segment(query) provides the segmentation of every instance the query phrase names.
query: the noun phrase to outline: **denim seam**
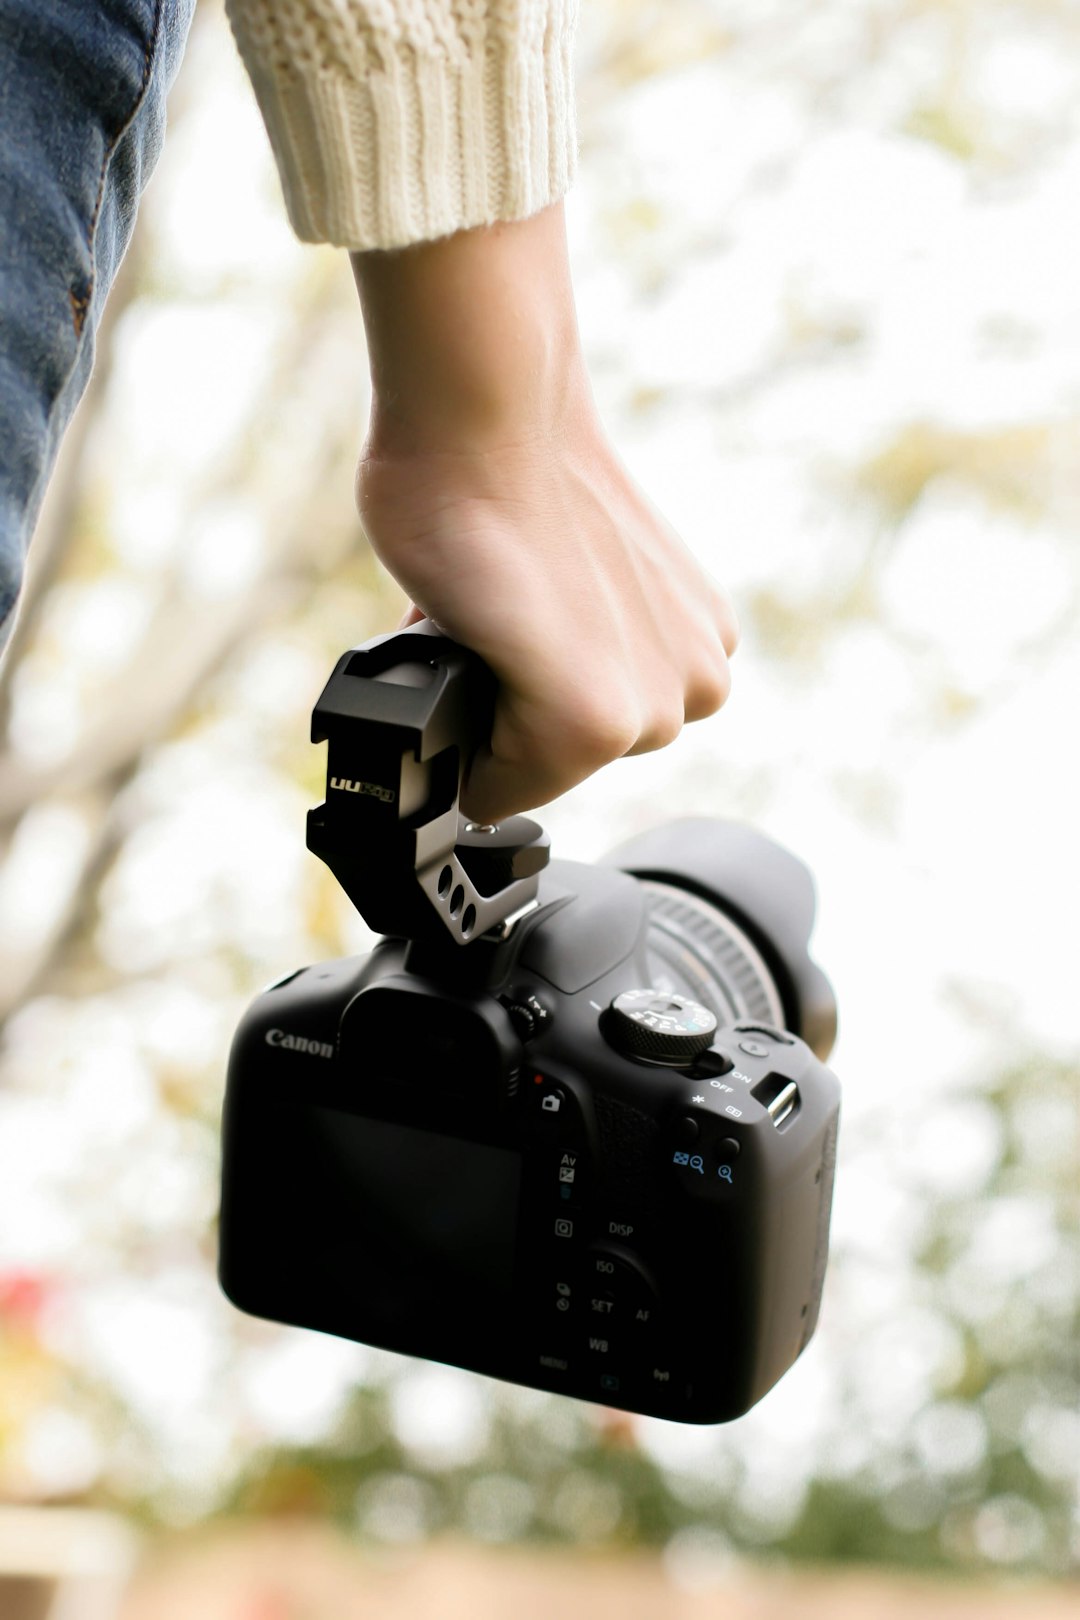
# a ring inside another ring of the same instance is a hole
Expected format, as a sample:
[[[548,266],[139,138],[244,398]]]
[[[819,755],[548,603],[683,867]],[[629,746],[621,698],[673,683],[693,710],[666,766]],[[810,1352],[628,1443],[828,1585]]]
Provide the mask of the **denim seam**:
[[[96,237],[110,164],[117,148],[131,126],[146,98],[152,74],[153,62],[161,33],[164,5],[164,0],[156,0],[151,33],[145,47],[142,79],[132,107],[115,134],[104,155],[99,183],[88,231],[88,241],[91,269],[87,286],[82,290],[69,289],[69,294],[76,336],[81,343],[87,314],[96,285]]]

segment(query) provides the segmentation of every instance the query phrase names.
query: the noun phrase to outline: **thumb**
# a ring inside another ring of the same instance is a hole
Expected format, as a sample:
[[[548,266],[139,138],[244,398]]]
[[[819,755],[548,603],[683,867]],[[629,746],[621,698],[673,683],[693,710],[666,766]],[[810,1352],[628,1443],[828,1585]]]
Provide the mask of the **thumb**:
[[[521,763],[511,763],[498,757],[490,747],[484,747],[473,759],[462,788],[461,809],[468,819],[481,824],[497,823],[512,815],[532,810],[567,791],[575,783],[563,779],[558,772],[546,770],[533,758],[527,768]]]
[[[573,692],[549,693],[541,700],[503,685],[497,696],[491,742],[477,751],[467,774],[461,797],[463,811],[474,821],[489,823],[545,805],[570,790],[606,763],[624,753],[633,738],[618,736],[602,723],[593,723],[582,713],[583,705]]]
[[[402,631],[421,621],[426,616],[421,608],[411,601],[395,629],[398,631]]]

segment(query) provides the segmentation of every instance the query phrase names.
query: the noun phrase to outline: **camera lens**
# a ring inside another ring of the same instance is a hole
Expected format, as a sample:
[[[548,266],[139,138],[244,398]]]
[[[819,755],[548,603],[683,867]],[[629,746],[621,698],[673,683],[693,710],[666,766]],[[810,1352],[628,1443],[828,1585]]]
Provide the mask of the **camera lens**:
[[[649,908],[646,953],[651,986],[668,993],[687,996],[708,1008],[721,1024],[751,1020],[784,1026],[785,1015],[779,990],[761,953],[742,928],[718,908],[690,891],[647,879],[642,884]]]

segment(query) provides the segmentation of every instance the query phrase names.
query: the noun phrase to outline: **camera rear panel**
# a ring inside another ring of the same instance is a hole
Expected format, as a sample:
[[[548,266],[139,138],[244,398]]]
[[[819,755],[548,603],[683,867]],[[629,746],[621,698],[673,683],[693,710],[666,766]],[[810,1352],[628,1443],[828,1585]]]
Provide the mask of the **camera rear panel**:
[[[366,962],[355,959],[308,969],[254,1002],[234,1040],[226,1105],[220,1276],[232,1301],[250,1312],[611,1406],[699,1424],[725,1421],[746,1411],[791,1364],[812,1333],[820,1297],[839,1092],[836,1081],[805,1047],[779,1031],[727,1031],[695,1068],[676,1072],[627,1061],[600,1038],[597,1015],[626,977],[556,998],[550,1033],[529,1050],[500,1103],[494,1101],[497,1057],[461,1027],[460,1041],[482,1054],[471,1086],[452,1053],[399,1028],[364,1028],[360,990],[400,966],[391,949]],[[798,1102],[781,1119],[774,1100],[794,1083]]]

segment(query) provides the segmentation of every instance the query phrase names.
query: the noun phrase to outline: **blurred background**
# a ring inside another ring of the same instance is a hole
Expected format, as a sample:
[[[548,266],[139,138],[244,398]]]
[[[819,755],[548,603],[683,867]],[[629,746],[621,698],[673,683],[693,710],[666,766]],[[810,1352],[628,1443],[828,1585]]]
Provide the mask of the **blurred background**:
[[[362,327],[345,255],[291,238],[261,123],[216,0],[203,0],[171,108],[170,136],[107,315],[91,389],[70,432],[34,545],[32,578],[0,680],[0,1605],[4,1620],[351,1620],[354,1616],[808,1616],[1074,1616],[1080,1592],[1080,1019],[1078,1004],[1080,593],[1080,6],[1057,0],[584,0],[579,56],[581,176],[568,204],[582,328],[601,410],[634,475],[736,598],[744,630],[729,708],[661,754],[619,763],[544,814],[559,855],[582,859],[673,813],[745,818],[792,846],[818,875],[817,955],[839,993],[845,1102],[830,1271],[817,1339],[750,1416],[714,1431],[634,1419],[239,1316],[214,1282],[218,1120],[228,1043],[242,1008],[267,981],[306,962],[366,949],[367,931],[304,843],[304,812],[322,796],[322,752],[307,744],[309,710],[340,650],[396,624],[402,597],[368,552],[350,496],[367,403]]]

